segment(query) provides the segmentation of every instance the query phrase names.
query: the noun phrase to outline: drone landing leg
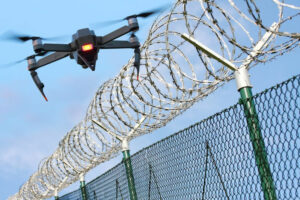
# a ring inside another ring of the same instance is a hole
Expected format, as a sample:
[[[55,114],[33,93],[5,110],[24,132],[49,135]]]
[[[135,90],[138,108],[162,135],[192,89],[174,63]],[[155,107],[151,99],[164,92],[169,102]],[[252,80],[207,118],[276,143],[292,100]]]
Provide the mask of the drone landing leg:
[[[38,76],[37,72],[33,71],[31,71],[31,75],[34,82],[45,99],[47,102],[48,100],[46,96],[43,91],[44,85],[40,80]]]
[[[134,53],[135,53],[135,57],[134,66],[137,70],[137,79],[139,82],[139,78],[140,64],[140,48],[135,48]]]
[[[99,48],[102,49],[112,49],[129,48],[134,49],[134,53],[135,57],[134,66],[137,70],[137,80],[139,80],[140,62],[140,44],[136,38],[133,39],[136,39],[132,42],[124,41],[117,40],[111,41],[103,45],[99,45]]]

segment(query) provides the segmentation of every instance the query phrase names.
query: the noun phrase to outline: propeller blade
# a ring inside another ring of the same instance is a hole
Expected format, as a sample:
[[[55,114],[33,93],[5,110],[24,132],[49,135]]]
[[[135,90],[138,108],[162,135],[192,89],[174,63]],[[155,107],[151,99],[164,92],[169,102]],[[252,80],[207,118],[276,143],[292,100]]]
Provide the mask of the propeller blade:
[[[95,28],[97,28],[109,26],[114,24],[119,23],[125,20],[128,20],[129,18],[136,17],[146,18],[152,15],[162,12],[171,6],[169,5],[171,4],[167,4],[167,5],[151,10],[137,14],[128,16],[122,19],[113,20],[105,21],[100,22],[92,24],[91,26]]]
[[[15,32],[13,31],[8,31],[4,33],[3,33],[1,37],[0,38],[3,40],[9,40],[19,42],[25,42],[29,40],[41,38],[37,36],[35,36],[23,35]]]
[[[154,14],[158,12],[156,11],[151,11],[149,12],[144,12],[137,15],[137,17],[140,17],[145,18]]]
[[[27,42],[29,40],[41,39],[44,40],[57,40],[68,37],[65,35],[54,37],[43,38],[39,36],[33,36],[20,34],[13,31],[8,31],[1,35],[0,38],[0,39],[5,40],[9,40],[19,42]]]
[[[27,59],[27,58],[20,60],[8,63],[0,65],[0,68],[6,68],[11,67],[20,63],[21,63]]]
[[[152,15],[162,12],[167,9],[170,5],[168,3],[167,5],[159,7],[159,8],[154,9],[140,13],[135,15],[131,15],[124,18],[124,20],[126,20],[132,17],[136,17],[145,18],[150,17]]]
[[[96,28],[105,27],[119,23],[123,21],[123,19],[119,20],[121,19],[117,20],[114,20],[104,21],[92,24],[91,23],[91,27],[92,27]]]
[[[70,35],[62,35],[53,37],[42,38],[42,40],[51,41],[55,41],[65,39],[70,38]]]
[[[1,65],[0,64],[0,68],[4,68],[11,67],[18,64],[23,62],[30,58],[35,58],[37,56],[44,56],[52,52],[42,52],[40,53],[34,54],[23,59],[16,61]]]
[[[20,36],[15,38],[18,40],[21,40],[19,41],[25,42],[29,40],[41,39],[43,39],[37,36]]]

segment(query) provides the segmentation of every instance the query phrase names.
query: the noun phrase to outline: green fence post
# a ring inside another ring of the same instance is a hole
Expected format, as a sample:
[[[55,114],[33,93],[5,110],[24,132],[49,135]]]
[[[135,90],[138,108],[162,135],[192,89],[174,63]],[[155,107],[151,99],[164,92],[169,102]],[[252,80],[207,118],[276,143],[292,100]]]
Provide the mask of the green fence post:
[[[86,189],[85,181],[84,174],[80,174],[80,187],[82,198],[82,200],[87,200],[87,196]]]
[[[259,174],[262,188],[264,195],[265,200],[277,200],[274,183],[268,160],[264,142],[262,135],[258,117],[253,99],[252,92],[252,87],[250,83],[248,71],[244,66],[237,71],[235,73],[237,84],[238,91],[240,92],[241,100],[243,104],[245,116],[247,120],[247,123],[254,153],[255,159]]]
[[[137,200],[137,195],[135,186],[133,173],[130,154],[129,148],[129,144],[127,138],[120,136],[112,132],[104,126],[98,121],[94,119],[92,119],[92,121],[109,134],[114,137],[120,141],[121,141],[122,145],[123,160],[125,167],[128,182],[128,186],[130,195],[130,200]],[[130,137],[139,127],[146,118],[145,116],[142,116],[140,120],[132,130],[128,133],[128,137]]]
[[[244,110],[246,118],[254,153],[256,164],[258,168],[261,184],[262,190],[264,194],[264,200],[277,200],[274,182],[272,176],[269,164],[267,157],[267,153],[265,149],[265,145],[263,140],[255,107],[254,102],[252,98],[252,94],[248,71],[246,67],[253,61],[255,57],[259,55],[260,50],[266,47],[272,39],[271,39],[273,34],[272,31],[267,31],[258,43],[255,46],[252,51],[245,60],[240,68],[237,68],[233,63],[204,45],[191,36],[187,34],[182,34],[181,37],[212,58],[223,64],[225,66],[235,72],[235,76],[237,83],[237,87],[244,105]],[[278,23],[273,23],[269,30],[274,30],[278,27]]]
[[[137,200],[137,195],[134,180],[133,172],[132,167],[130,154],[129,147],[127,139],[123,139],[122,142],[122,146],[123,160],[125,167],[127,177],[128,185],[130,196],[130,200]]]
[[[59,200],[58,192],[57,189],[55,189],[54,194],[54,198],[55,200]]]

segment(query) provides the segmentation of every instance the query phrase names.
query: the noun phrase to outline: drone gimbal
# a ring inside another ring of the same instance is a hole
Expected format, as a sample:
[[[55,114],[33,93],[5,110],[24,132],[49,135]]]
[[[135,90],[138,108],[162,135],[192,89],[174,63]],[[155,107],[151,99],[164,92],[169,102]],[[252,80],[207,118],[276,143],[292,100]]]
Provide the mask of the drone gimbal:
[[[133,15],[126,18],[128,22],[128,25],[122,27],[104,36],[96,36],[94,31],[90,30],[87,28],[78,30],[72,37],[72,42],[68,44],[52,44],[42,43],[42,38],[38,37],[31,37],[33,48],[36,54],[27,58],[28,68],[33,80],[46,101],[48,101],[43,91],[44,85],[40,80],[36,71],[39,68],[61,59],[70,56],[71,59],[75,59],[79,65],[80,65],[84,68],[89,68],[94,72],[96,63],[98,57],[98,53],[100,49],[112,49],[129,48],[134,49],[135,59],[134,66],[137,70],[137,79],[139,79],[140,57],[140,44],[137,37],[134,34],[139,28],[137,16]],[[115,39],[120,37],[132,31],[129,41],[115,40]],[[51,54],[44,57],[37,61],[36,62],[35,56],[42,56],[50,52],[55,52]]]

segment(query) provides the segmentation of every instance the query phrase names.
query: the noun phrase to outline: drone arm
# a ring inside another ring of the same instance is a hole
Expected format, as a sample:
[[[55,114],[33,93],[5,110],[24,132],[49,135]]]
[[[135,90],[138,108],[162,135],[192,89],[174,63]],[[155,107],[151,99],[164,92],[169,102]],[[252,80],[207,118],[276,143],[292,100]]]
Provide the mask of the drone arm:
[[[54,53],[49,55],[45,57],[40,59],[36,64],[37,65],[29,66],[28,70],[35,70],[46,65],[61,59],[66,57],[70,55],[70,53],[68,52],[56,52]]]
[[[71,45],[72,44],[50,44],[47,43],[43,44],[38,44],[34,45],[34,51],[38,53],[38,52],[42,52],[46,51],[46,52],[50,51],[63,52],[69,52],[73,51]]]
[[[126,41],[114,40],[102,45],[98,45],[99,48],[102,49],[111,49],[128,48],[136,48],[140,46],[140,43],[138,42],[130,42]]]
[[[100,45],[105,44],[111,41],[128,33],[134,31],[138,29],[139,27],[137,23],[135,23],[133,24],[128,26],[124,26],[106,35],[102,37],[97,37],[97,43],[100,44]]]

